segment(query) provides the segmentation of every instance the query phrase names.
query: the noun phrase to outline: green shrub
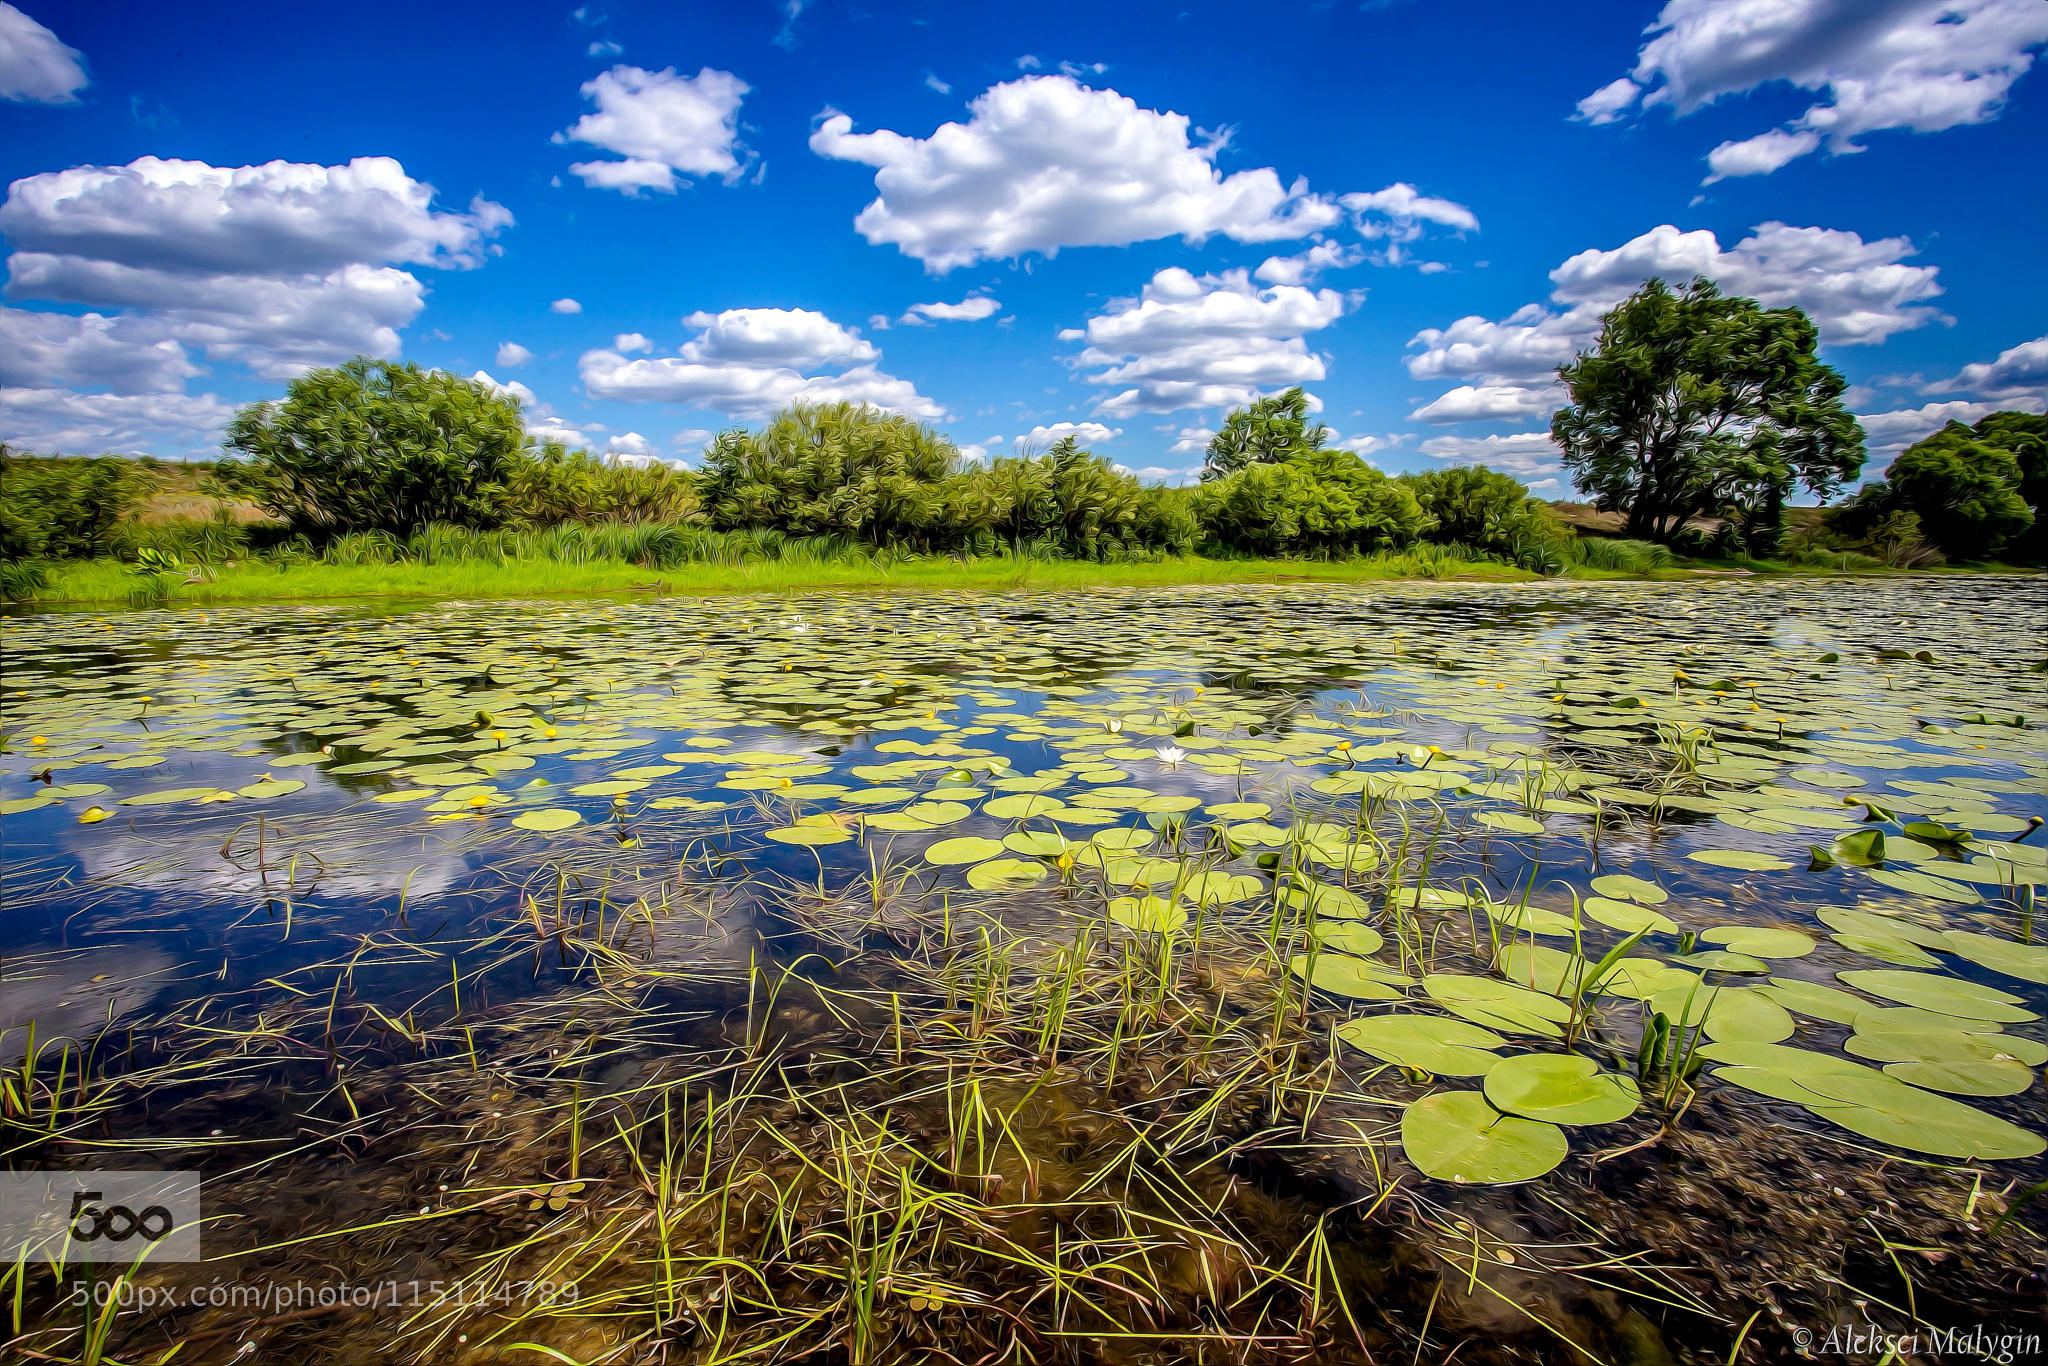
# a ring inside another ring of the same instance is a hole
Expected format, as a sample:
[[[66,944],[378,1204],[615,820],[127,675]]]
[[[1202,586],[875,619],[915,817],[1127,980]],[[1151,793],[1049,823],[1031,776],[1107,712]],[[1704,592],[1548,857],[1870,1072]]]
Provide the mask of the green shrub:
[[[318,539],[353,531],[380,530],[406,536],[432,524],[490,528],[510,519],[509,488],[529,445],[518,401],[476,381],[419,366],[358,357],[343,366],[313,370],[289,383],[284,401],[248,405],[231,422],[226,444],[245,458],[219,467],[218,481],[300,532]]]
[[[25,457],[8,454],[0,457],[0,561],[93,558],[117,553],[124,528],[134,519],[139,502],[152,486],[148,475],[138,463],[110,456],[90,459]]]
[[[694,477],[665,465],[629,466],[607,462],[582,451],[570,452],[558,443],[547,443],[536,455],[513,463],[508,477],[506,499],[508,518],[529,526],[552,526],[567,522],[667,523],[687,521],[698,513],[699,505]]]
[[[1436,542],[1464,544],[1480,551],[1512,557],[1538,555],[1541,542],[1563,540],[1562,530],[1541,503],[1529,496],[1527,488],[1511,476],[1481,466],[1455,467],[1402,476],[1399,481],[1412,491],[1423,512],[1435,524],[1428,536]]]
[[[1653,570],[1674,566],[1677,558],[1668,547],[1656,543],[1631,539],[1580,535],[1566,544],[1566,553],[1571,562],[1586,567],[1620,573],[1647,574]]]
[[[1348,451],[1320,449],[1273,463],[1253,463],[1197,488],[1196,507],[1210,541],[1226,551],[1263,555],[1344,555],[1412,545],[1430,525],[1412,492]]]
[[[797,536],[836,532],[874,542],[930,538],[936,530],[958,534],[960,527],[944,525],[942,484],[957,471],[958,455],[951,442],[915,421],[857,403],[796,404],[779,412],[760,432],[726,431],[708,449],[699,490],[711,522],[719,528],[764,527]]]
[[[1909,447],[1894,460],[1885,478],[1896,506],[1917,515],[1923,535],[1950,558],[1993,559],[2030,528],[2034,517],[2020,493],[2021,469],[2011,449],[1977,439],[1970,428],[1952,422],[1942,430]]]

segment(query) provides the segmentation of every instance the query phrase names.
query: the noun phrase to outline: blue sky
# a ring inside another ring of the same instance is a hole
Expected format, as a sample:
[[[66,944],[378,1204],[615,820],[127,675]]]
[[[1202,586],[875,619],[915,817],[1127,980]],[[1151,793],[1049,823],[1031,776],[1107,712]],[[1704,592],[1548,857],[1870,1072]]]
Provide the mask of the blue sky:
[[[1028,447],[1068,429],[1150,478],[1181,479],[1230,405],[1301,382],[1343,441],[1393,471],[1483,459],[1561,495],[1547,428],[1553,367],[1591,337],[1601,310],[1650,274],[1709,274],[1726,289],[1813,312],[1871,435],[1872,465],[1949,418],[2043,405],[2048,379],[2048,278],[2040,265],[2048,89],[2031,69],[2048,37],[2041,0],[1676,0],[1550,8],[1503,2],[977,6],[810,3],[198,6],[0,3],[0,230],[10,254],[0,339],[3,435],[28,448],[206,454],[234,405],[275,395],[294,372],[361,352],[404,357],[515,388],[538,432],[628,458],[694,459],[705,435],[796,398],[862,398],[933,421],[973,455]]]

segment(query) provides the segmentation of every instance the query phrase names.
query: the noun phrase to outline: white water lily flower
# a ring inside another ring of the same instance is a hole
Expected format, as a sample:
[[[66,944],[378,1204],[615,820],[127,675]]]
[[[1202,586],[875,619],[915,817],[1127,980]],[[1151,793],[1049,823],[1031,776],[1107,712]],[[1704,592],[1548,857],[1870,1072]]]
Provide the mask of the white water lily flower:
[[[1158,758],[1163,762],[1169,765],[1176,765],[1186,757],[1186,752],[1177,746],[1166,745],[1159,747],[1156,751]]]

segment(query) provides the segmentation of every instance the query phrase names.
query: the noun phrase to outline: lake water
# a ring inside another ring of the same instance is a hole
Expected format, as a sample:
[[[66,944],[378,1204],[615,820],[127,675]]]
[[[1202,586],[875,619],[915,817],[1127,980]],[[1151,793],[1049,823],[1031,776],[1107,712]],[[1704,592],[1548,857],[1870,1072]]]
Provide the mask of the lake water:
[[[1,1058],[18,1083],[6,1133],[10,1165],[195,1167],[208,1173],[209,1264],[147,1269],[136,1282],[169,1294],[204,1281],[409,1283],[410,1301],[292,1316],[216,1305],[135,1305],[114,1340],[189,1344],[187,1359],[472,1361],[641,1360],[786,1359],[1234,1360],[1467,1359],[1723,1360],[1739,1337],[1772,1354],[1828,1321],[1988,1323],[2041,1300],[2043,1139],[2048,961],[2035,899],[2048,879],[2048,584],[2038,577],[1387,586],[238,607],[8,617],[0,798],[5,831]],[[28,1315],[37,1350],[77,1351],[80,1313],[40,1281]]]

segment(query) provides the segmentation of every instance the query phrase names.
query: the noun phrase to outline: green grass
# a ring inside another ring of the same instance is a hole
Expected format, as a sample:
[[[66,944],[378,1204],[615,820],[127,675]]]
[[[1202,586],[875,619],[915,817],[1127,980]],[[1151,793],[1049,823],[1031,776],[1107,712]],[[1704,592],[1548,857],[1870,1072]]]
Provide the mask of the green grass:
[[[741,565],[692,564],[659,571],[615,561],[578,565],[549,561],[475,562],[429,565],[241,564],[219,570],[212,582],[178,586],[172,601],[210,603],[268,600],[403,596],[516,597],[641,591],[678,593],[777,592],[822,588],[934,589],[1084,588],[1192,584],[1378,581],[1432,577],[1495,581],[1522,581],[1536,576],[1503,564],[1484,562],[1433,562],[1401,554],[1346,561],[1217,560],[1193,557],[1144,563],[1114,564],[1068,561],[919,559],[893,564],[854,559],[821,562],[769,560]],[[36,603],[125,603],[144,582],[119,561],[102,560],[57,564]]]

